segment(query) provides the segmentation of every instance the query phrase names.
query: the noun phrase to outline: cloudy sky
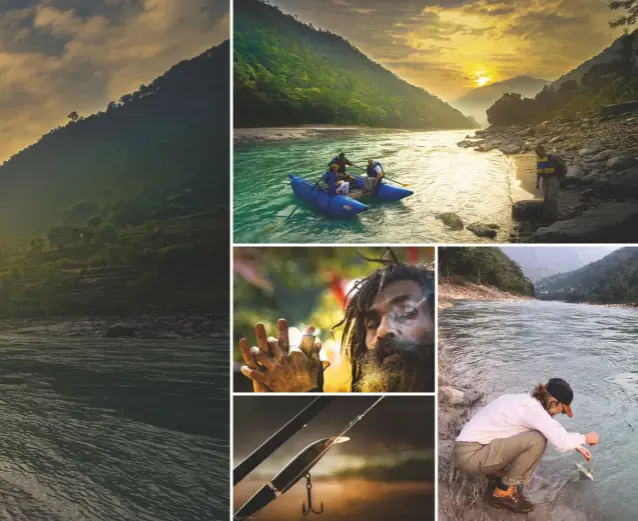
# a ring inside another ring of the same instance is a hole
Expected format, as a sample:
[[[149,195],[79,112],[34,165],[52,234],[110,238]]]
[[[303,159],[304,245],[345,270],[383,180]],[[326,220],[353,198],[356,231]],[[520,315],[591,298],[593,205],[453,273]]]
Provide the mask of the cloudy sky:
[[[270,0],[285,12],[297,15],[303,20],[346,37],[372,58],[412,83],[425,88],[447,101],[453,100],[477,85],[477,78],[488,78],[493,82],[520,75],[528,75],[549,80],[555,79],[599,52],[622,33],[621,29],[610,29],[608,23],[616,15],[608,9],[606,0]]]
[[[85,116],[105,108],[108,103],[152,80],[179,61],[192,57],[227,38],[229,33],[228,0],[0,0],[0,161],[35,141],[44,133],[64,122],[71,110]]]

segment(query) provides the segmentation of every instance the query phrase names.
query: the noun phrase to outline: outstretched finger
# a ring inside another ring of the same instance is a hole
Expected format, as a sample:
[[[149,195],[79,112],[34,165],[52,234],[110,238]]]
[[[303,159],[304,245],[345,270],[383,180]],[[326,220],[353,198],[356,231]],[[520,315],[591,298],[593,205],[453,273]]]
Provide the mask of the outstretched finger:
[[[284,353],[288,353],[289,349],[289,331],[288,324],[287,320],[283,319],[279,319],[277,323],[278,338],[278,342],[280,347]]]
[[[259,383],[266,384],[266,374],[262,373],[247,366],[242,366],[240,370],[241,370],[242,374],[247,377],[254,381],[261,382]]]
[[[268,337],[268,342],[269,350],[273,359],[277,361],[281,360],[286,353],[285,353],[280,345],[280,342],[276,338],[272,337]]]
[[[309,351],[309,357],[319,362],[320,358],[319,354],[322,348],[322,342],[320,341],[316,341]]]
[[[252,347],[251,352],[252,356],[264,367],[268,370],[272,370],[274,368],[275,362],[268,354],[264,353],[261,349],[257,347]]]
[[[250,346],[247,339],[243,338],[239,340],[239,347],[244,361],[250,368],[257,369],[257,365],[253,358],[250,350]]]
[[[255,330],[257,345],[260,351],[266,354],[271,354],[268,346],[267,339],[266,330],[264,324],[260,323],[255,325]]]

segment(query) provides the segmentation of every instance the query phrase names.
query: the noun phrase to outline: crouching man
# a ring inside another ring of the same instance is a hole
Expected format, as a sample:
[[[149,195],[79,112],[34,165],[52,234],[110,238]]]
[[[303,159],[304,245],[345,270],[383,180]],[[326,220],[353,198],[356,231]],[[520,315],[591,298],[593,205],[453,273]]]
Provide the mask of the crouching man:
[[[587,461],[591,461],[591,454],[582,444],[596,445],[600,439],[595,431],[585,435],[567,432],[554,417],[560,413],[573,417],[571,407],[573,392],[568,383],[558,378],[552,378],[546,385],[540,384],[534,388],[532,394],[511,394],[502,396],[479,410],[464,427],[455,442],[454,451],[455,465],[461,472],[472,475],[483,475],[495,481],[494,491],[486,499],[491,505],[520,513],[530,512],[535,507],[522,495],[522,485],[528,483],[545,450],[548,440],[559,452],[578,451]]]

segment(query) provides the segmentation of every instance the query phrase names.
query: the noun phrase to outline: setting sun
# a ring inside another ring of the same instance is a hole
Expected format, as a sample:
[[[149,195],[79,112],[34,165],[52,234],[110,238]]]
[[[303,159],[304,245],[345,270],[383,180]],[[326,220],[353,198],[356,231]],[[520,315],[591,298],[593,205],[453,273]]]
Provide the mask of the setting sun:
[[[476,79],[475,81],[478,86],[483,86],[490,82],[490,78],[487,76],[481,76],[477,78]]]

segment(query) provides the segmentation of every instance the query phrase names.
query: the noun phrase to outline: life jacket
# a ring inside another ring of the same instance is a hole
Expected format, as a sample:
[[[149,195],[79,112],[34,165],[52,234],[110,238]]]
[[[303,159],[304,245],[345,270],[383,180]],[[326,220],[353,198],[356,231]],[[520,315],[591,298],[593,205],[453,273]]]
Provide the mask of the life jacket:
[[[342,159],[338,156],[336,156],[329,162],[328,167],[332,164],[337,164],[339,167],[339,172],[345,172],[346,168],[346,164],[345,159]]]
[[[565,164],[557,157],[552,155],[548,155],[537,160],[537,173],[542,177],[552,177],[561,178],[565,177],[566,171]]]
[[[378,174],[376,171],[377,166],[378,167],[382,168],[382,165],[378,162],[374,162],[374,164],[367,167],[367,173],[368,177],[376,178]]]
[[[338,180],[338,176],[335,174],[333,178],[333,172],[329,170],[322,175],[322,180],[325,186],[331,194],[336,192],[336,184]]]

